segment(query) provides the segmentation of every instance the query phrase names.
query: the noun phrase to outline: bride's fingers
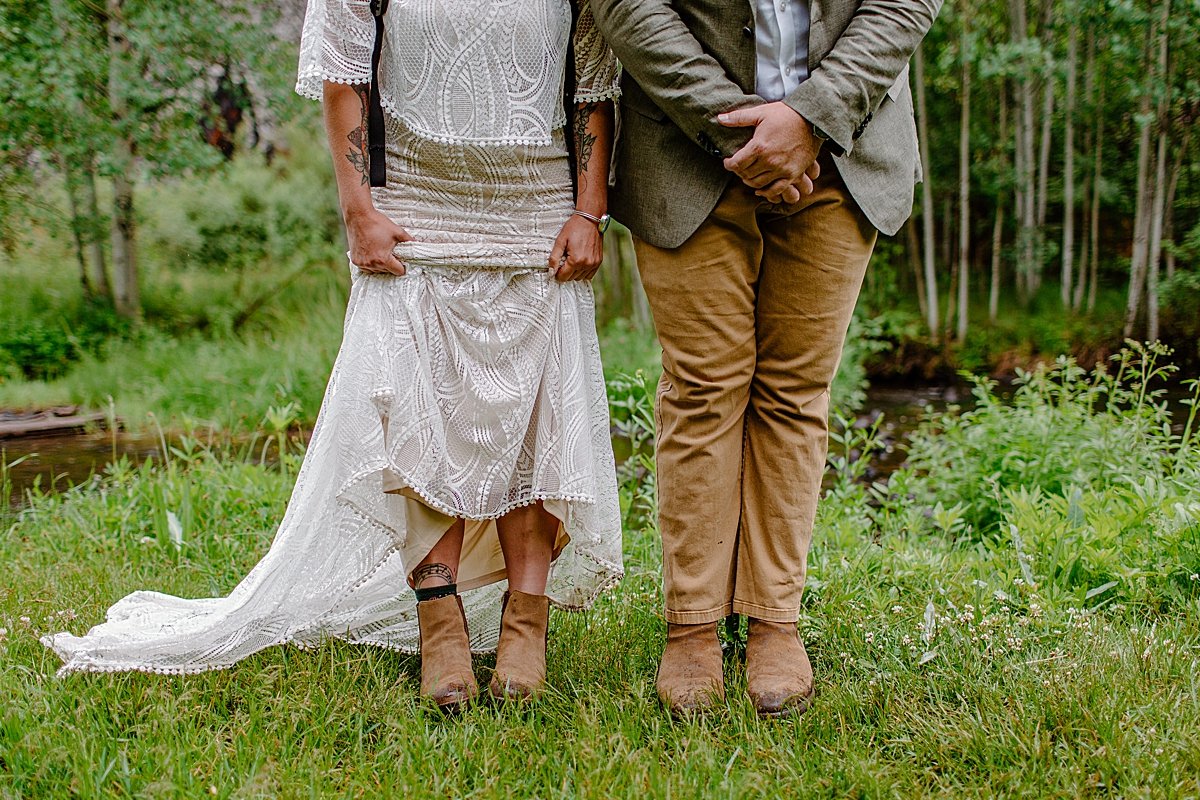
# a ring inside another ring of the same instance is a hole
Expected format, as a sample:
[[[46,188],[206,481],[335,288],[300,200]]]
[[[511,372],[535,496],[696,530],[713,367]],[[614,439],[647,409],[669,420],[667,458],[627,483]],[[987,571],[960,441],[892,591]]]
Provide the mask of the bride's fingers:
[[[559,237],[554,244],[548,259],[548,266],[551,274],[555,274],[562,265],[566,250],[566,245],[563,239]]]
[[[403,262],[393,254],[391,253],[386,261],[386,271],[397,276],[402,276],[406,274],[406,268]]]

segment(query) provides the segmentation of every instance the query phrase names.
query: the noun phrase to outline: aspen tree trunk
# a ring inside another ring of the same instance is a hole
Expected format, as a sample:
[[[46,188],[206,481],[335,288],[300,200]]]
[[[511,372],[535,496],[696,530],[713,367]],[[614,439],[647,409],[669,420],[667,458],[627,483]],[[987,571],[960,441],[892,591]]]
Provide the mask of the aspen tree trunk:
[[[1159,339],[1159,283],[1162,249],[1164,205],[1166,190],[1166,169],[1168,133],[1164,124],[1160,124],[1158,137],[1152,207],[1148,247],[1147,284],[1147,339],[1153,341]]]
[[[1089,188],[1093,176],[1087,175],[1084,180],[1084,205],[1081,221],[1080,254],[1072,307],[1077,312],[1082,309],[1088,286],[1089,264],[1091,255],[1090,238],[1087,233],[1089,222],[1091,217],[1093,195]],[[1096,44],[1095,31],[1089,26],[1087,40],[1087,49],[1084,68],[1086,105],[1089,113],[1100,118],[1100,105],[1097,101],[1095,73],[1095,58]],[[1088,127],[1085,131],[1085,150],[1095,153],[1100,141],[1099,131]],[[1072,117],[1072,129],[1075,122]]]
[[[943,222],[939,234],[940,263],[954,265],[954,213],[954,197],[948,194],[943,200],[943,207],[940,218]],[[948,309],[944,316],[947,327],[954,315]],[[956,270],[951,269],[951,275],[956,274]],[[949,295],[953,296],[954,293],[952,289]]]
[[[639,331],[653,331],[653,321],[648,301],[638,274],[632,236],[626,229],[620,227],[618,238],[618,257],[624,272],[629,275],[630,303],[634,328]]]
[[[91,225],[88,238],[89,260],[92,273],[91,282],[98,296],[106,298],[110,303],[115,301],[109,280],[106,254],[100,231],[102,216],[100,210],[96,186],[95,159],[89,155],[85,161],[82,178],[83,200],[87,217]]]
[[[1175,202],[1178,186],[1184,163],[1185,156],[1188,151],[1191,137],[1191,129],[1184,131],[1184,141],[1178,146],[1169,176],[1165,204],[1165,218],[1163,222],[1163,240],[1174,244],[1175,228]],[[1165,254],[1165,263],[1167,278],[1173,277],[1176,270],[1176,253],[1172,248],[1168,248]]]
[[[1160,24],[1157,74],[1161,87],[1156,117],[1158,130],[1155,164],[1155,173],[1147,259],[1147,338],[1152,341],[1159,339],[1159,281],[1162,246],[1167,176],[1168,120],[1171,80],[1169,65],[1169,20],[1171,0],[1163,0]]]
[[[969,0],[963,0],[962,40],[960,48],[961,70],[961,85],[959,203],[958,294],[956,340],[961,343],[967,337],[969,322],[969,270],[970,248],[970,130],[971,108],[971,75],[969,49],[969,21],[970,7]]]
[[[114,273],[114,305],[119,315],[133,319],[139,318],[141,314],[135,242],[134,187],[132,180],[135,161],[133,140],[127,128],[129,111],[125,88],[122,84],[122,64],[127,60],[130,47],[125,31],[123,0],[106,0],[108,54],[109,58],[107,89],[110,108],[118,130],[110,157],[113,168],[113,202],[111,226],[111,244]]]
[[[1131,338],[1141,309],[1146,277],[1148,256],[1150,203],[1149,176],[1151,165],[1152,122],[1145,122],[1139,135],[1137,185],[1135,207],[1134,236],[1130,264],[1130,276],[1123,332],[1125,338]],[[1144,91],[1139,106],[1139,117],[1149,120],[1152,110],[1150,94]]]
[[[1080,235],[1079,240],[1079,253],[1072,291],[1071,304],[1070,308],[1074,311],[1080,311],[1087,288],[1087,266],[1089,262],[1089,243],[1087,235]],[[1089,177],[1086,173],[1082,181],[1081,192],[1082,200],[1081,219],[1085,226],[1087,221],[1090,217],[1090,188]],[[1085,140],[1085,148],[1088,148]]]
[[[1090,228],[1089,232],[1090,244],[1090,266],[1088,279],[1087,312],[1091,315],[1095,310],[1098,286],[1099,240],[1101,200],[1104,133],[1103,119],[1104,97],[1104,86],[1100,83],[1096,108],[1093,112],[1095,120],[1095,137]]]
[[[913,273],[919,310],[922,319],[928,319],[926,286],[922,269],[921,249],[916,230],[915,224],[911,218],[905,225],[906,239],[911,269]]]
[[[944,331],[944,338],[953,339],[958,306],[957,302],[959,281],[959,271],[956,261],[947,249],[944,255],[943,263],[948,264],[949,282],[943,319]],[[943,217],[945,234],[944,239],[948,242],[952,235],[953,209],[953,198],[947,197]]]
[[[58,157],[58,162],[64,176],[64,181],[69,205],[70,223],[74,253],[76,258],[84,298],[93,299],[97,292],[90,281],[90,272],[85,253],[85,242],[83,232],[84,219],[79,196],[81,189],[80,182],[66,157]]]
[[[1044,231],[1047,221],[1049,172],[1052,147],[1052,128],[1056,99],[1055,75],[1052,62],[1043,79],[1043,97],[1041,121],[1040,146],[1038,164],[1037,213],[1037,237],[1036,242],[1038,281],[1040,286],[1044,261]],[[1044,51],[1048,59],[1052,61],[1054,31],[1052,27],[1056,2],[1062,0],[1042,0],[1039,28],[1039,37]]]
[[[1021,144],[1021,118],[1022,112],[1019,97],[1014,96],[1014,112],[1015,122],[1013,136],[1014,170],[1015,175],[1013,196],[1014,202],[1014,216],[1017,233],[1015,250],[1017,254],[1016,260],[1015,281],[1018,294],[1023,300],[1027,295],[1028,291],[1027,279],[1028,274],[1023,257],[1023,244],[1022,236],[1025,205],[1029,196],[1020,177],[1026,173],[1023,148]]]
[[[991,267],[988,313],[990,322],[995,322],[998,317],[999,302],[1002,273],[1002,253],[1003,219],[1004,210],[1003,203],[998,201],[996,208],[992,234]]]
[[[1074,124],[1076,94],[1077,28],[1073,21],[1069,21],[1067,64],[1064,146],[1064,195],[1060,299],[1064,308],[1071,308],[1072,292],[1074,280],[1075,195]]]
[[[1002,277],[1002,246],[1004,206],[1002,193],[997,198],[991,244],[991,269],[988,308],[989,321],[993,322],[997,321]],[[1007,141],[1008,115],[1008,104],[1007,87],[1002,81],[1000,90],[999,129],[999,140],[1002,144]]]
[[[1048,210],[1048,183],[1050,159],[1052,147],[1052,124],[1055,106],[1055,87],[1053,77],[1048,75],[1043,90],[1043,98],[1037,180],[1037,224],[1039,232],[1046,226]],[[1044,268],[1041,262],[1043,254],[1039,252],[1038,273]],[[1038,250],[1043,248],[1039,237]]]
[[[1037,288],[1036,241],[1036,201],[1034,187],[1035,158],[1034,153],[1035,127],[1034,90],[1029,59],[1022,56],[1021,72],[1017,80],[1018,105],[1015,125],[1017,202],[1019,231],[1018,240],[1018,286],[1023,300],[1027,301]],[[1025,50],[1029,38],[1026,0],[1009,0],[1011,36],[1014,44]]]
[[[940,339],[940,324],[939,305],[935,259],[934,219],[931,176],[932,172],[929,155],[928,119],[923,46],[919,46],[914,55],[915,80],[917,92],[917,117],[919,133],[919,150],[924,176],[921,186],[923,264],[926,288],[926,321],[932,337],[935,341]]]

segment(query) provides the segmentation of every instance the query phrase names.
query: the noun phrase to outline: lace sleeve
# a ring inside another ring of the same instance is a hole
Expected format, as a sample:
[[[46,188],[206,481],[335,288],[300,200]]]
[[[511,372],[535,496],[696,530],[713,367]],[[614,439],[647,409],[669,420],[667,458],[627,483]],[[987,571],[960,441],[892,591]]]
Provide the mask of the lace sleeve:
[[[325,81],[347,84],[364,84],[370,81],[370,60],[374,34],[374,24],[368,0],[309,0],[307,7],[302,33],[296,91],[303,96],[318,100],[322,97],[322,85]]]
[[[589,0],[579,0],[581,6],[573,43],[575,55],[576,81],[575,103],[591,103],[614,99],[620,96],[619,80],[620,68],[616,58],[595,22]]]

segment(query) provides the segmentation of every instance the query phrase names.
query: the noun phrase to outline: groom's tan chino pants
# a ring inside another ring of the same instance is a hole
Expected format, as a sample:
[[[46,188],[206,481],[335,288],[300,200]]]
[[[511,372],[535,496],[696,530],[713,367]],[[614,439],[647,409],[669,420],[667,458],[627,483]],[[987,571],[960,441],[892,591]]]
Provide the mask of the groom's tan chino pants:
[[[771,206],[738,181],[732,181],[708,219],[681,247],[667,250],[635,240],[637,260],[663,351],[663,373],[656,402],[658,483],[667,621],[685,624],[709,623],[733,612],[775,622],[797,621],[814,520],[826,458],[830,386],[877,233],[851,197],[828,156],[821,158],[822,173],[812,194],[793,206]]]

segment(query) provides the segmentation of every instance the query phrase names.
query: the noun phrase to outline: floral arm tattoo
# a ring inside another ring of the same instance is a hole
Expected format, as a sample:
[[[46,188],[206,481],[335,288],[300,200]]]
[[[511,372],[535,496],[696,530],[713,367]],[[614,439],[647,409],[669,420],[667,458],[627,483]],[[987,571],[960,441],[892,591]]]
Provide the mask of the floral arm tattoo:
[[[346,158],[361,175],[361,185],[367,184],[369,179],[369,163],[367,133],[369,96],[369,84],[355,84],[353,88],[361,103],[361,125],[350,132],[347,137],[351,145],[346,154]]]
[[[579,190],[582,191],[586,187],[589,164],[597,137],[588,130],[590,120],[597,107],[596,103],[590,103],[577,106],[573,123],[574,145],[576,157],[576,168],[579,179]]]

